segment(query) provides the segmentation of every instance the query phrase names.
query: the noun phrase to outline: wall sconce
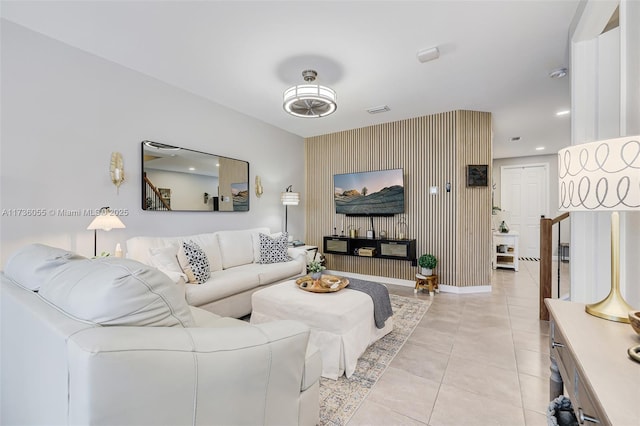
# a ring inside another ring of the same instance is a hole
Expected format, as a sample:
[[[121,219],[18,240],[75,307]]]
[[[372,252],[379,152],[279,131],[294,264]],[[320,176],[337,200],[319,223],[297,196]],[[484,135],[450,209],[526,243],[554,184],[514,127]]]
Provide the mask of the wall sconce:
[[[261,184],[261,180],[259,176],[256,176],[255,179],[255,193],[257,197],[260,197],[263,193],[263,188]]]
[[[119,186],[125,181],[123,162],[122,154],[118,152],[113,152],[111,155],[110,170],[110,174],[112,182],[117,188],[117,193],[119,193]]]

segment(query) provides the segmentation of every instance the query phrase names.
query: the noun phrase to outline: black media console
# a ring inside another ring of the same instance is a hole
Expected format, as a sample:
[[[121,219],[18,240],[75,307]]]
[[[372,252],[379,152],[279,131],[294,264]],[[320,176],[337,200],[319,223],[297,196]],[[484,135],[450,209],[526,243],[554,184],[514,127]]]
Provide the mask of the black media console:
[[[323,249],[324,253],[333,254],[338,254],[365,257],[393,259],[411,261],[414,267],[416,264],[416,239],[410,239],[354,238],[339,236],[325,236],[324,239]]]

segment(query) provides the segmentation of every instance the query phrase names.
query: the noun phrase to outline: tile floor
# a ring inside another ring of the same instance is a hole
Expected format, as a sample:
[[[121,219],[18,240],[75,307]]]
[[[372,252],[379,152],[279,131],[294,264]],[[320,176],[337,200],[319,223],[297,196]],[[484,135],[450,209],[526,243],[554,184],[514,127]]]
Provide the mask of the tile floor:
[[[492,273],[492,293],[460,295],[441,293],[433,296],[431,306],[425,316],[351,420],[348,425],[428,425],[432,426],[491,425],[527,426],[548,425],[545,414],[549,401],[549,373],[548,322],[538,320],[538,262],[521,261],[519,271],[498,269]],[[412,287],[389,286],[391,293],[414,297]],[[568,274],[568,264],[563,264],[563,287]],[[428,292],[420,292],[416,297],[429,298]]]

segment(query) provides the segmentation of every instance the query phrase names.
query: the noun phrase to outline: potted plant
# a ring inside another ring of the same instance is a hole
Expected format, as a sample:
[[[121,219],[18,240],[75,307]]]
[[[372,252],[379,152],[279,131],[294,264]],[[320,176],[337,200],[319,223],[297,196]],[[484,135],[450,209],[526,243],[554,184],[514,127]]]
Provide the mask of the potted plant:
[[[437,266],[438,260],[434,255],[430,254],[424,254],[419,257],[418,261],[418,265],[422,268],[422,274],[426,276],[432,275],[433,269]]]
[[[322,271],[326,269],[326,267],[322,265],[323,264],[319,261],[314,260],[309,263],[307,268],[310,273],[311,273],[311,277],[315,280],[316,280],[320,279]]]

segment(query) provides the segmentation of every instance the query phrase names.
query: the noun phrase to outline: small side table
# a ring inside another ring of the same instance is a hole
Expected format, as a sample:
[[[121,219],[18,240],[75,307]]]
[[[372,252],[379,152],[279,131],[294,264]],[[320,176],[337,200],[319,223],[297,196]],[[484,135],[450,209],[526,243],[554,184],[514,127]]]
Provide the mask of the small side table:
[[[416,292],[420,289],[428,288],[430,296],[433,296],[435,290],[435,293],[439,293],[438,282],[438,275],[433,275],[427,276],[420,274],[416,274],[416,282],[414,290],[414,293],[418,293]]]

